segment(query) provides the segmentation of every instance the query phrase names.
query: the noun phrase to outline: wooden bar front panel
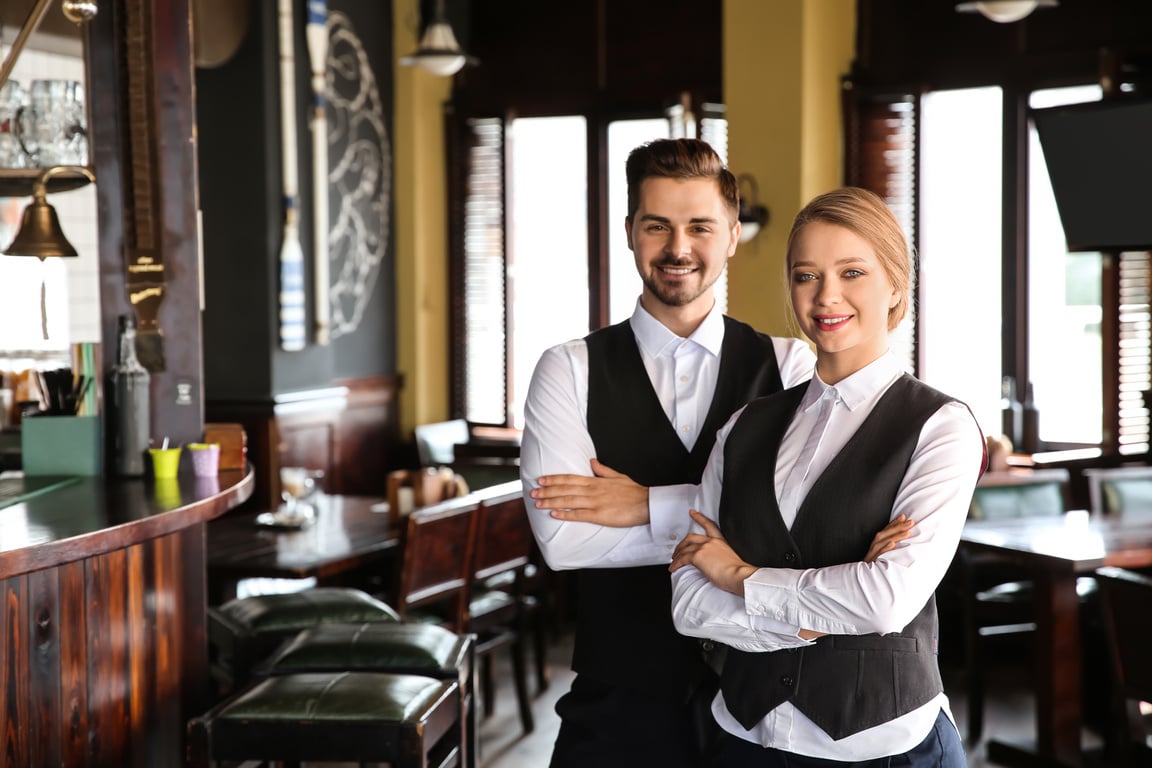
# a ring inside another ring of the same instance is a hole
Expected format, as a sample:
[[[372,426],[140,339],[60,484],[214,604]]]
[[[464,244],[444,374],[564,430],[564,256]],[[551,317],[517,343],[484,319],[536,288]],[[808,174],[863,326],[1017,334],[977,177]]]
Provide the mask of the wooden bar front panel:
[[[7,652],[0,668],[0,723],[3,735],[0,763],[4,768],[51,765],[149,768],[182,764],[184,722],[208,707],[205,639],[205,595],[201,565],[186,573],[184,564],[204,562],[204,528],[202,524],[119,550],[1,580],[4,605],[0,626]]]

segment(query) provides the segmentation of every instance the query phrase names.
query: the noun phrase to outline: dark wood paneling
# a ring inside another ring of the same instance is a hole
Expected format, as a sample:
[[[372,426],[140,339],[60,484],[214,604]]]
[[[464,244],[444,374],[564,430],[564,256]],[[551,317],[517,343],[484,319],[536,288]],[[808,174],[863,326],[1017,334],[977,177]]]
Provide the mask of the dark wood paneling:
[[[248,456],[256,470],[256,487],[253,504],[273,509],[279,502],[279,467],[284,466],[303,466],[325,470],[324,490],[334,494],[384,496],[386,471],[403,465],[399,453],[399,393],[403,379],[398,376],[377,376],[336,382],[336,388],[292,393],[290,402],[206,402],[208,422],[233,422],[242,424],[248,434]]]
[[[7,767],[62,765],[154,768],[182,764],[185,720],[208,707],[204,571],[204,524],[114,552],[0,581],[5,602],[0,626],[7,648],[0,671],[0,723],[4,736],[0,765]]]
[[[60,717],[62,726],[60,734],[62,765],[81,766],[86,764],[89,701],[87,684],[88,628],[84,598],[85,568],[83,562],[73,562],[55,569],[59,576],[59,606],[58,627],[68,627],[69,631],[60,633],[60,648],[62,707]]]
[[[32,645],[30,676],[32,723],[52,723],[60,713],[61,661],[59,641],[58,573],[53,569],[31,573],[28,578],[28,601]],[[60,740],[55,733],[46,733],[38,729],[31,729],[31,738],[29,744],[29,765],[60,765]]]

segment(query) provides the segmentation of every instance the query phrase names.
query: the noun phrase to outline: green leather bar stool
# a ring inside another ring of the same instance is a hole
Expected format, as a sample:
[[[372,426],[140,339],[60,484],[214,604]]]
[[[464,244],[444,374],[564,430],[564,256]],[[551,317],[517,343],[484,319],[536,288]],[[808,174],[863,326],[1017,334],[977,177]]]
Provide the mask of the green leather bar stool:
[[[295,593],[265,595],[242,598],[208,609],[208,634],[210,663],[221,697],[229,694],[248,680],[253,666],[272,653],[282,643],[306,628],[325,623],[398,622],[399,617],[396,611],[386,603],[360,590],[352,589],[319,587]]]
[[[398,768],[451,768],[460,765],[461,726],[458,682],[417,675],[358,672],[344,672],[333,674],[295,674],[267,678],[240,692],[188,723],[188,765],[192,768],[209,768],[233,761],[279,761],[286,766],[298,766],[302,761],[370,763],[388,763]]]
[[[474,698],[475,684],[475,652],[476,638],[472,635],[459,635],[439,626],[419,623],[388,623],[374,622],[361,624],[321,624],[301,632],[253,669],[253,673],[260,677],[307,673],[329,673],[347,671],[414,674],[457,682],[460,690],[461,746],[461,764],[473,768],[478,760]]]

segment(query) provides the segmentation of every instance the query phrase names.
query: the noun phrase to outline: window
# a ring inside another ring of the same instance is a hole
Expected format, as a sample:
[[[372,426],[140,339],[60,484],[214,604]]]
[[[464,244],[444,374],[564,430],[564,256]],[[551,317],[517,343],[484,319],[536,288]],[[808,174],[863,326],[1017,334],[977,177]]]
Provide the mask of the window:
[[[1020,201],[1003,199],[1003,190],[1012,188],[1013,151],[1003,145],[1010,117],[1005,108],[1014,98],[998,85],[901,96],[858,95],[849,115],[848,179],[898,201],[900,184],[911,179],[918,211],[914,233],[918,261],[917,372],[923,380],[968,402],[986,434],[1003,431],[1000,396],[1003,377],[1012,378],[1020,401],[1030,393],[1039,413],[1039,452],[1089,448],[1111,454],[1135,454],[1148,450],[1149,418],[1143,395],[1152,385],[1149,253],[1069,253],[1035,128],[1027,120],[1019,121],[1023,156]],[[1097,85],[1032,91],[1022,96],[1031,108],[1101,99]],[[903,125],[920,120],[914,160],[903,152]]]
[[[547,347],[588,334],[597,305],[608,323],[620,322],[631,315],[641,286],[625,236],[626,196],[625,161],[630,150],[645,141],[696,130],[675,107],[662,117],[611,120],[606,127],[604,191],[590,196],[589,179],[601,178],[588,151],[591,126],[583,115],[466,120],[461,141],[467,149],[459,185],[464,206],[456,228],[463,234],[453,251],[463,266],[453,269],[453,349],[453,412],[473,423],[523,427],[523,404],[536,362]],[[726,158],[727,128],[721,105],[705,105],[698,127],[701,136]],[[596,242],[607,242],[606,274],[600,280]],[[718,302],[726,307],[726,276],[714,286]],[[588,210],[589,199],[606,200],[603,210]]]
[[[922,340],[919,375],[926,382],[968,403],[986,435],[1001,432],[1000,397],[1003,314],[999,309],[1001,290],[1001,264],[1002,90],[997,87],[931,92],[922,97],[919,272],[920,336]]]
[[[1022,395],[1031,387],[1035,404],[1040,415],[1038,423],[1040,443],[1049,447],[1097,446],[1103,441],[1102,272],[1102,254],[1068,252],[1044,158],[1034,125],[1028,125],[1028,321],[1029,331],[1028,382]],[[1098,85],[1035,91],[1029,97],[1029,107],[1044,107],[1099,100],[1102,92]]]

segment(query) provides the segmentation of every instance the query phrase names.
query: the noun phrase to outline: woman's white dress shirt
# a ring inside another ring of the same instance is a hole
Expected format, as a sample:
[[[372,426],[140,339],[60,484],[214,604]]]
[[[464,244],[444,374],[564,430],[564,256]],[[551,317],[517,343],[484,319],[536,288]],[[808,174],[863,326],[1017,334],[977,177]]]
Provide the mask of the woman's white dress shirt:
[[[530,519],[546,563],[555,570],[589,567],[625,567],[669,563],[676,544],[687,534],[691,522],[687,512],[698,490],[697,484],[649,488],[650,525],[621,528],[555,520],[547,510],[538,510],[528,494],[545,474],[591,475],[590,460],[597,455],[587,426],[588,358],[585,339],[578,339],[547,349],[536,366],[525,402],[525,424],[521,449],[521,475]],[[688,450],[694,445],[711,404],[717,380],[724,333],[723,313],[715,306],[689,338],[677,336],[646,311],[638,301],[630,322],[648,376],[671,424]],[[815,357],[807,343],[798,338],[772,338],[783,384],[787,388],[811,378]]]
[[[708,638],[754,653],[806,645],[797,635],[801,628],[836,634],[890,633],[901,630],[919,613],[938,585],[954,556],[983,460],[983,440],[978,426],[965,404],[953,402],[941,407],[925,424],[890,516],[906,515],[916,523],[911,536],[870,565],[862,562],[815,569],[761,568],[744,582],[744,598],[717,588],[693,565],[673,573],[673,616],[676,629],[689,636]],[[808,490],[904,370],[891,352],[830,388],[814,375],[795,418],[783,437],[775,469],[775,485],[784,522],[790,528]],[[713,713],[725,731],[762,745],[809,756],[846,761],[865,760],[905,752],[919,744],[929,732],[941,708],[951,716],[944,693],[922,707],[890,722],[835,741],[786,701],[748,732],[726,710],[722,693],[713,701]],[[696,508],[715,520],[722,486],[725,441],[741,408],[718,433],[697,497]],[[798,467],[799,491],[782,498],[782,490],[816,425],[821,396],[834,399],[825,429],[807,468]]]

